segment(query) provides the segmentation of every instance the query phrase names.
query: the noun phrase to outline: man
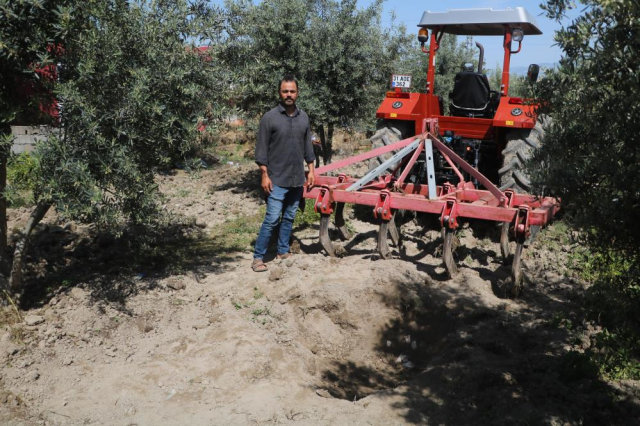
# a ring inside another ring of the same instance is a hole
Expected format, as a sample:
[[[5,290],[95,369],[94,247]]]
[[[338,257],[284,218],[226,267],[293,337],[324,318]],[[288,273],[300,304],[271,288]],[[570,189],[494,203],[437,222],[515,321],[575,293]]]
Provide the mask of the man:
[[[305,182],[304,163],[308,166],[307,184],[311,186],[315,183],[314,164],[315,157],[313,152],[309,119],[306,113],[296,107],[296,101],[299,93],[297,82],[293,76],[287,75],[279,83],[280,104],[268,112],[261,118],[256,148],[256,161],[261,171],[261,186],[267,197],[267,211],[256,242],[252,269],[257,272],[267,271],[267,267],[263,261],[273,229],[280,223],[280,228],[277,247],[277,259],[285,259],[289,257],[289,243],[294,220]]]

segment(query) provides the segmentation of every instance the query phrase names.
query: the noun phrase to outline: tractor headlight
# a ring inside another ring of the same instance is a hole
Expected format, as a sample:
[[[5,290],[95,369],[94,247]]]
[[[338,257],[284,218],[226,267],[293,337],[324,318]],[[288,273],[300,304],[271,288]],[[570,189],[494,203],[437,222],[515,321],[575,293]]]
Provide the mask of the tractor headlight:
[[[514,28],[512,31],[512,40],[516,42],[520,42],[523,40],[524,34],[523,30],[520,28]]]
[[[425,28],[420,28],[418,35],[418,39],[420,43],[426,43],[428,40],[428,30]]]

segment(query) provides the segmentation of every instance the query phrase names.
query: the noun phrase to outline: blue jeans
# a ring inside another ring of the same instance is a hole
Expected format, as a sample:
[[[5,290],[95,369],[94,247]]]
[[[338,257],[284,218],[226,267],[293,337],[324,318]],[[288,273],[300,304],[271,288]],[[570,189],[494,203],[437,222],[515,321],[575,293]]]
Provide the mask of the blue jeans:
[[[281,255],[289,252],[289,243],[295,217],[299,202],[303,192],[303,187],[280,187],[274,184],[273,189],[266,200],[267,204],[267,208],[266,215],[260,230],[258,236],[255,246],[254,259],[263,259],[267,251],[268,245],[270,239],[274,228],[280,223],[280,227],[277,248],[277,253]]]

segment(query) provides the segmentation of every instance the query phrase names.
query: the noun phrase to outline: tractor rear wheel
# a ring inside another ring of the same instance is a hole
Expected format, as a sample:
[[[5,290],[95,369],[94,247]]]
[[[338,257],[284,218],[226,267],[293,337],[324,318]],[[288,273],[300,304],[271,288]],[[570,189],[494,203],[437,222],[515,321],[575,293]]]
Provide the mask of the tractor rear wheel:
[[[378,122],[376,133],[370,138],[371,144],[371,149],[374,149],[389,145],[410,136],[405,134],[406,132],[407,122],[387,120],[382,120]],[[369,170],[376,168],[393,155],[393,151],[370,159],[369,162]],[[409,124],[413,125],[413,121]]]
[[[506,138],[507,144],[502,152],[503,160],[503,167],[498,171],[500,178],[500,190],[512,189],[518,192],[529,192],[532,186],[529,177],[525,171],[525,165],[531,158],[536,150],[540,148],[543,142],[545,130],[550,123],[550,119],[542,115],[537,121],[534,128],[530,129],[515,129],[506,134]]]

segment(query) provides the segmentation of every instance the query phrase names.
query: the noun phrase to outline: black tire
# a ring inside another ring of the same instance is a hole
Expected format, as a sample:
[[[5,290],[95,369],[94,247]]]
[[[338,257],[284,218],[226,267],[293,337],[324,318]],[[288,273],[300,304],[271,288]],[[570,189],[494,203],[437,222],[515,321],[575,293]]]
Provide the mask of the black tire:
[[[395,142],[402,140],[403,135],[401,130],[397,127],[393,125],[393,123],[385,120],[380,123],[376,132],[370,139],[371,143],[371,150],[389,145]],[[377,167],[392,156],[394,153],[388,153],[369,159],[369,171]]]
[[[543,116],[538,119],[534,128],[530,129],[516,129],[509,132],[506,136],[506,146],[502,152],[503,160],[503,166],[498,172],[500,179],[500,190],[512,189],[520,193],[526,193],[531,191],[531,182],[525,170],[525,165],[531,158],[536,150],[540,148],[543,143],[545,130],[550,123],[550,119]]]

